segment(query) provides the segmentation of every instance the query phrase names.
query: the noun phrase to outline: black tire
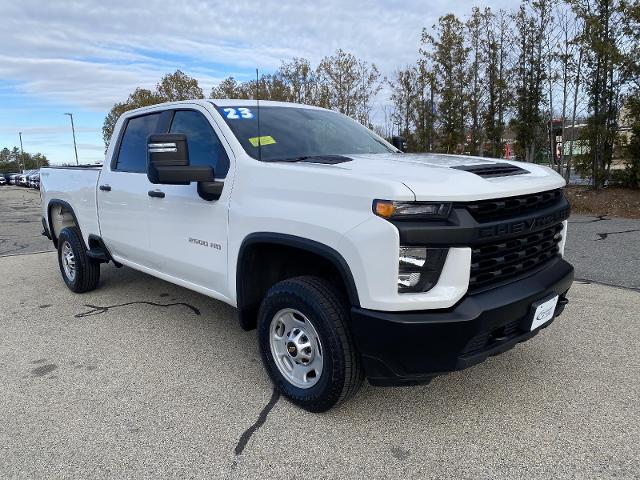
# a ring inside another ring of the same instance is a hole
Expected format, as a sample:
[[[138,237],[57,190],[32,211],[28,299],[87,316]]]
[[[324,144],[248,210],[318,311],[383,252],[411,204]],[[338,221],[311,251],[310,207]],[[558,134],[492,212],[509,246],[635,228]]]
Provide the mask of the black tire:
[[[100,276],[100,263],[90,258],[86,255],[86,251],[80,230],[76,227],[65,227],[60,233],[58,237],[58,257],[59,267],[64,281],[69,289],[76,293],[83,293],[93,290],[97,287]],[[63,252],[67,245],[69,246],[73,255],[75,270],[75,274],[71,277],[65,269],[63,258]]]
[[[329,282],[321,278],[310,276],[303,276],[279,282],[270,289],[263,300],[258,315],[258,338],[262,359],[267,371],[276,387],[295,404],[310,412],[323,412],[353,396],[361,386],[364,378],[359,359],[348,328],[349,309],[343,295]],[[316,384],[309,388],[300,388],[289,381],[281,372],[275,362],[270,343],[271,323],[275,315],[283,309],[295,309],[308,318],[317,332],[322,345],[323,369]]]

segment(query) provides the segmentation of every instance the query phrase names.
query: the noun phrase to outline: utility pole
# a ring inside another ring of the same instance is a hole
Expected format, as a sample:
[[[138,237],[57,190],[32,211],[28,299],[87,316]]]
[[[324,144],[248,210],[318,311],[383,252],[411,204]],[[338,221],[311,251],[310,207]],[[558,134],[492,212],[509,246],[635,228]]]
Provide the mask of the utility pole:
[[[74,145],[75,156],[76,160],[76,164],[79,165],[77,149],[76,142],[75,130],[74,126],[73,115],[72,113],[66,113],[63,115],[67,115],[70,117],[72,130]]]
[[[22,164],[22,170],[24,171],[26,167],[24,163],[24,155],[22,137],[22,132],[19,132],[20,143],[21,153],[21,159],[20,164]]]

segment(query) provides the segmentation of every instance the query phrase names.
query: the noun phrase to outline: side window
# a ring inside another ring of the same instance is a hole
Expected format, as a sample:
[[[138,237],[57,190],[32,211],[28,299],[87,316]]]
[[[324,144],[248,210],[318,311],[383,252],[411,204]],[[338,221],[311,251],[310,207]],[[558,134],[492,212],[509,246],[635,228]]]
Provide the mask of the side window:
[[[115,168],[116,170],[142,173],[146,172],[147,154],[147,142],[148,136],[158,132],[157,130],[161,114],[160,112],[128,119],[120,147],[117,162]]]
[[[223,146],[206,118],[199,112],[191,110],[177,110],[174,115],[170,131],[170,133],[186,134],[189,153],[190,164],[201,166],[213,166],[216,178],[222,178],[226,177],[229,167],[229,159]]]

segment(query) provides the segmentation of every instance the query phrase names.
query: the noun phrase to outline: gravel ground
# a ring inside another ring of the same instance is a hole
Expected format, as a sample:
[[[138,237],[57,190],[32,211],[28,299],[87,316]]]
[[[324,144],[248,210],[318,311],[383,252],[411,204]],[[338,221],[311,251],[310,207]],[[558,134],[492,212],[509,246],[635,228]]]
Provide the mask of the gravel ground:
[[[51,248],[40,232],[37,191],[0,186],[0,256],[0,288],[3,307],[0,311],[0,468],[1,478],[399,478],[640,478],[640,359],[640,291],[576,281],[565,313],[532,340],[471,369],[435,379],[429,386],[405,388],[375,388],[366,385],[353,400],[324,415],[307,414],[276,395],[259,361],[255,332],[241,331],[232,308],[201,295],[126,268],[103,267],[100,288],[88,294],[75,295],[63,286],[54,253],[15,255]],[[573,216],[567,253],[576,264],[579,278],[638,287],[637,232],[614,232],[637,229],[640,223]]]

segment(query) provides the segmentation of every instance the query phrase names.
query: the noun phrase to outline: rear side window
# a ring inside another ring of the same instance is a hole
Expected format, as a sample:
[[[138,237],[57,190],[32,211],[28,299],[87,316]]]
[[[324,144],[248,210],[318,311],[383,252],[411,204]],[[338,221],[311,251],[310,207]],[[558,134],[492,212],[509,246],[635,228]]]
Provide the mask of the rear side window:
[[[222,178],[226,177],[229,167],[229,159],[224,148],[207,119],[200,112],[192,110],[180,110],[175,112],[171,126],[170,133],[181,134],[186,134],[189,153],[190,165],[199,166],[209,166],[213,167],[216,178]]]
[[[161,114],[161,112],[141,116],[128,119],[121,143],[115,169],[120,171],[135,172],[142,173],[146,172],[147,154],[147,142],[148,136],[157,133]]]

